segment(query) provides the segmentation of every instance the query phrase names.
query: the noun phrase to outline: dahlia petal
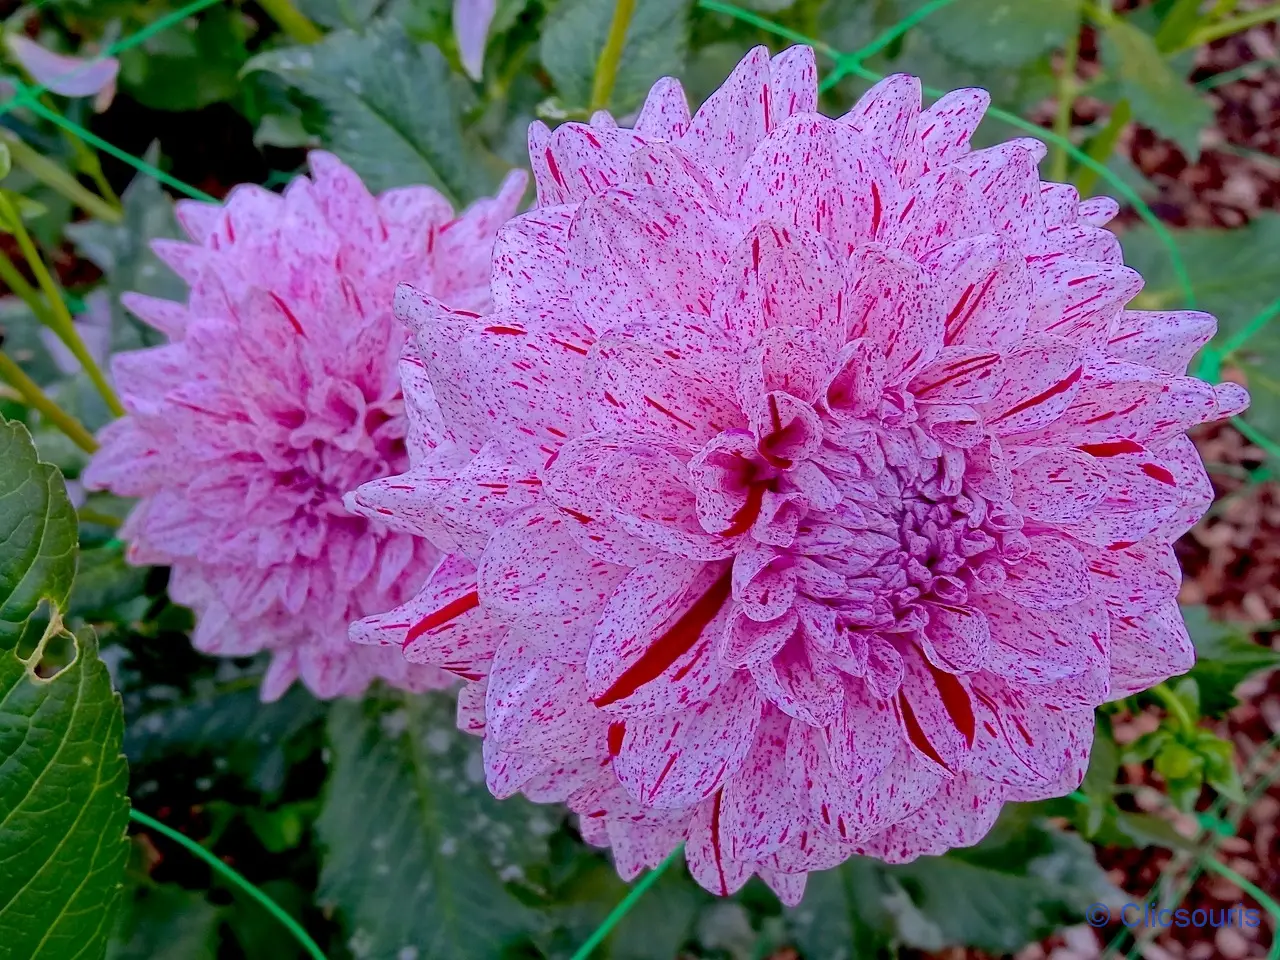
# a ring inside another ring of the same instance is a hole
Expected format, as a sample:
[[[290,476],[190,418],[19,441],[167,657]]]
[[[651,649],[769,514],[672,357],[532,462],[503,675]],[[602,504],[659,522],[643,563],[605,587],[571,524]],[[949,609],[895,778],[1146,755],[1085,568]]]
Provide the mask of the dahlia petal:
[[[728,856],[721,836],[719,811],[722,801],[721,793],[717,793],[714,797],[701,803],[694,809],[685,846],[686,859],[691,876],[705,889],[721,896],[729,896],[741,889],[752,875],[752,867],[747,861],[735,860]]]
[[[1062,337],[1091,349],[1099,350],[1105,347],[1123,306],[1141,290],[1143,282],[1140,274],[1128,268],[1062,258],[1041,266],[1035,274],[1036,285],[1035,298],[1028,331]]]
[[[1173,541],[1182,536],[1202,518],[1215,497],[1213,488],[1198,451],[1191,439],[1184,435],[1175,438],[1158,449],[1158,454],[1163,465],[1173,474],[1176,483],[1183,496],[1183,503],[1169,518],[1158,524],[1153,534]]]
[[[452,21],[457,44],[464,69],[473,80],[481,80],[483,59],[489,27],[496,9],[496,0],[454,0]]]
[[[993,399],[979,406],[994,434],[1000,436],[1028,432],[1048,425],[1061,416],[1080,389],[1079,385],[1084,373],[1084,361],[1079,347],[1064,340],[1042,336],[1027,338],[1005,354],[1005,383]]]
[[[719,833],[724,852],[733,860],[758,860],[780,848],[786,839],[794,819],[790,782],[786,766],[786,749],[790,720],[778,711],[767,708],[757,730],[755,742],[738,772],[725,783],[719,809]]]
[[[503,749],[518,754],[535,754],[559,763],[590,755],[606,735],[608,720],[604,714],[584,707],[587,701],[585,670],[541,655],[536,646],[516,634],[499,646],[489,676],[485,700],[486,736]]]
[[[508,620],[541,654],[572,664],[585,664],[594,624],[614,589],[626,575],[626,569],[591,557],[580,549],[568,530],[573,521],[545,504],[532,507],[507,521],[488,542],[478,572],[478,591],[483,604]]]
[[[650,90],[635,123],[635,131],[645,137],[673,142],[680,139],[688,129],[691,118],[685,93],[679,81],[671,76],[659,79]]]
[[[916,122],[917,136],[929,167],[935,167],[951,162],[969,151],[969,140],[981,121],[990,102],[990,96],[984,89],[969,88],[949,92],[920,114]]]
[[[1085,546],[1081,548],[1088,565],[1092,592],[1103,600],[1111,613],[1116,616],[1133,611],[1149,611],[1176,599],[1181,583],[1181,571],[1170,543],[1156,541],[1133,544],[1112,545],[1104,548]]]
[[[1039,685],[1077,676],[1087,669],[1091,658],[1105,645],[1107,634],[1106,614],[1099,604],[1085,603],[1051,611],[1030,608],[1001,596],[983,597],[982,609],[990,626],[992,643],[985,669],[1012,683]]]
[[[1078,216],[1081,221],[1099,227],[1104,226],[1118,215],[1121,205],[1114,199],[1106,196],[1096,196],[1080,202],[1078,209]]]
[[[597,625],[587,660],[588,689],[595,704],[619,715],[675,710],[697,703],[710,695],[729,673],[715,653],[730,615],[728,574],[720,566],[664,556],[633,570],[612,595]]]
[[[909,386],[917,401],[933,403],[974,403],[990,399],[1002,385],[1004,380],[1002,361],[999,353],[988,348],[965,346],[949,346],[943,348],[935,358],[914,376]]]
[[[840,779],[853,790],[871,782],[888,767],[896,753],[901,734],[889,701],[863,695],[855,695],[851,686],[850,692],[845,697],[840,711],[826,731],[825,745],[829,763]]]
[[[736,175],[747,158],[770,128],[770,60],[767,48],[758,45],[744,56],[729,77],[697,111],[679,142],[680,147],[696,159],[720,185],[727,183]]]
[[[904,677],[896,702],[897,713],[902,725],[902,736],[920,756],[939,766],[953,777],[964,771],[974,736],[974,717],[972,701],[964,680],[948,672],[936,668],[916,651],[904,657]]]
[[[906,371],[913,372],[936,357],[943,345],[943,319],[926,297],[925,275],[916,262],[907,256],[878,244],[866,244],[857,253],[857,279],[847,311],[850,318],[849,333],[851,337],[864,337],[879,346],[886,359],[886,381],[892,384]]]
[[[863,781],[851,784],[834,775],[820,732],[804,724],[792,723],[790,730],[787,760],[793,787],[798,796],[806,797],[820,829],[841,842],[854,843],[872,836],[922,806],[937,790],[945,778],[936,765],[918,756],[904,740],[898,741],[895,756],[880,773]]]
[[[1056,782],[1069,761],[1073,730],[1084,725],[1092,732],[1093,709],[1069,709],[1052,706],[1034,707],[1031,693],[1018,690],[992,674],[980,673],[972,683],[977,728],[972,763],[968,772],[1007,785],[1031,786]]]
[[[1110,626],[1111,658],[1110,687],[1107,694],[1107,700],[1119,699],[1141,692],[1170,677],[1183,674],[1195,664],[1195,650],[1176,602],[1170,600],[1147,612],[1127,612],[1122,615],[1112,614]]]
[[[801,722],[820,727],[831,724],[839,713],[843,697],[840,675],[821,655],[810,655],[809,646],[802,636],[797,635],[792,637],[774,657],[750,664],[749,669],[752,677],[764,697],[785,714]]]
[[[931,664],[953,673],[967,673],[978,669],[986,662],[990,641],[990,625],[982,611],[968,606],[952,606],[942,603],[930,603],[928,607],[929,621],[923,633],[922,647]]]
[[[575,207],[570,206],[544,206],[509,221],[498,230],[492,253],[492,294],[495,311],[526,309],[560,296],[564,285],[563,251]]]
[[[816,112],[818,99],[816,62],[813,47],[796,45],[773,57],[770,64],[769,101],[769,125],[775,127],[787,118],[795,114],[811,114]]]
[[[847,324],[847,311],[852,293],[843,263],[836,249],[823,237],[807,230],[765,222],[757,225],[738,242],[711,305],[712,322],[745,344],[757,340],[771,326],[800,326],[813,330],[832,350],[837,349]]]
[[[1039,610],[1055,610],[1076,603],[1089,593],[1089,581],[1086,564],[1080,553],[1065,540],[1054,536],[1036,536],[1028,539],[1028,553],[1010,569],[1004,594],[1017,603]]]
[[[699,370],[692,358],[675,360],[655,345],[610,339],[597,342],[591,349],[587,362],[589,366],[587,408],[592,428],[602,431],[617,430],[644,431],[677,443],[696,447],[708,442],[723,430],[746,426],[732,395]],[[581,393],[575,403],[582,405]]]
[[[763,867],[757,867],[757,873],[761,878],[775,893],[783,904],[789,907],[795,907],[799,905],[803,898],[807,880],[807,873],[785,873],[776,871]]]
[[[629,156],[645,144],[644,139],[631,130],[619,128],[607,129],[576,123],[565,123],[551,134],[547,154],[551,174],[564,191],[562,202],[582,201],[606,189],[624,183]]]
[[[1020,339],[1029,321],[1033,287],[1026,261],[1017,250],[997,235],[987,234],[956,241],[933,250],[923,261],[936,292],[935,297],[943,313],[945,327],[944,340],[947,345],[971,345],[979,349],[1012,343]]]
[[[763,701],[752,682],[739,672],[724,681],[708,698],[686,709],[661,716],[627,719],[625,736],[612,764],[619,780],[636,799],[649,806],[671,809],[689,806],[710,797],[741,767],[751,748],[762,715]]]
[[[1070,450],[1048,450],[1033,456],[1011,469],[1013,500],[1027,515],[1049,523],[1083,521],[1103,496],[1106,472],[1095,459],[1082,452]]]
[[[894,74],[874,84],[841,119],[865,137],[887,157],[901,156],[910,138],[914,136],[914,122],[921,109],[921,92],[919,79],[905,74]]]

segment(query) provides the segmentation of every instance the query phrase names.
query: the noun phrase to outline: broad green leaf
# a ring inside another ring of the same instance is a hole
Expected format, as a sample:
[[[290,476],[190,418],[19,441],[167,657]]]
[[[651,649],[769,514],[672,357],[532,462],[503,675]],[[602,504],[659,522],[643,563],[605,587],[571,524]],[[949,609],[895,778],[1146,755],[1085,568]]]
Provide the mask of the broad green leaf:
[[[628,28],[609,108],[620,114],[639,104],[652,84],[661,77],[679,73],[683,65],[688,41],[688,18],[691,0],[646,0],[637,4]],[[606,42],[615,6],[614,0],[563,0],[548,18],[541,40],[541,59],[566,107],[588,107],[598,60]]]
[[[327,726],[332,760],[317,832],[323,849],[319,902],[338,909],[354,954],[391,958],[415,946],[417,960],[489,960],[535,932],[543,921],[507,889],[528,877],[529,866],[546,858],[546,841],[559,819],[555,809],[533,805],[518,797],[497,802],[485,786],[479,741],[456,731],[453,697],[442,693],[360,703],[339,700],[331,710]]]
[[[1084,907],[1093,902],[1111,902],[1121,897],[1095,860],[1093,848],[1078,836],[1053,829],[1036,820],[1036,807],[1028,804],[1009,804],[989,836],[974,847],[955,850],[942,857],[924,857],[908,865],[886,868],[887,875],[903,887],[914,910],[900,910],[897,929],[904,944],[928,950],[963,944],[994,953],[1011,953],[1061,927],[1080,921]]]
[[[268,795],[282,788],[288,765],[286,752],[294,738],[325,715],[325,706],[297,684],[279,700],[262,704],[258,691],[260,677],[252,675],[222,686],[200,684],[195,695],[175,701],[165,701],[130,710],[125,749],[132,764],[162,763],[172,756],[193,757],[214,754],[227,772],[245,777],[257,789]]]
[[[304,15],[318,25],[332,29],[362,27],[375,17],[383,7],[387,6],[387,0],[297,0],[297,8]]]
[[[322,135],[325,143],[357,172],[373,192],[410,184],[428,184],[444,192],[456,205],[470,200],[488,183],[463,135],[450,72],[444,57],[434,45],[412,43],[400,24],[379,20],[360,33],[345,30],[331,33],[320,43],[306,47],[286,47],[258,55],[245,68],[273,72],[321,105],[327,117]]]
[[[147,39],[144,43],[121,53],[119,81],[122,89],[145,106],[164,111],[193,111],[217,102],[234,99],[240,91],[238,73],[248,58],[246,44],[249,34],[249,21],[233,8],[219,4],[197,18],[190,18]]]
[[[109,935],[127,853],[127,767],[121,752],[123,713],[91,631],[72,638],[63,630],[61,618],[75,571],[76,523],[61,476],[52,466],[39,462],[30,437],[20,424],[0,423],[0,942],[7,956],[27,958],[91,958],[101,955]],[[21,656],[18,640],[40,605],[48,604],[49,618],[39,642],[27,657]],[[50,677],[44,659],[55,645],[72,651],[66,664]]]
[[[187,890],[174,884],[155,884],[145,880],[128,892],[119,923],[107,950],[106,960],[215,960],[219,941],[218,928],[223,911],[209,902],[203,894]]]
[[[1241,626],[1211,620],[1205,606],[1182,607],[1189,633],[1196,647],[1197,662],[1187,676],[1198,684],[1201,710],[1208,716],[1219,716],[1239,703],[1233,691],[1245,679],[1256,672],[1280,667],[1280,653],[1252,640]]]
[[[932,13],[922,22],[921,28],[946,52],[970,64],[985,66],[1014,67],[1020,66],[1062,46],[1080,25],[1080,0],[966,0],[966,2],[943,7]],[[903,17],[923,7],[925,0],[898,0],[897,6]]]
[[[890,908],[897,887],[885,876],[883,865],[871,859],[855,856],[837,868],[810,874],[802,903],[787,912],[787,921],[795,943],[805,960],[853,960],[864,957],[875,957],[891,943],[896,929],[894,915]]]
[[[112,352],[162,344],[164,336],[128,313],[119,302],[121,294],[132,291],[162,298],[185,301],[187,285],[152,254],[148,246],[152,240],[178,238],[181,234],[173,213],[173,203],[159,183],[142,173],[136,175],[122,194],[123,222],[113,225],[98,221],[85,221],[67,226],[66,233],[81,253],[104,272],[112,313]],[[159,157],[157,144],[147,151],[146,159],[154,163]]]
[[[1119,95],[1128,99],[1136,120],[1177,143],[1193,162],[1199,155],[1199,134],[1213,119],[1213,110],[1209,103],[1161,54],[1151,36],[1125,20],[1117,18],[1106,26],[1102,40],[1102,61],[1116,85]]]

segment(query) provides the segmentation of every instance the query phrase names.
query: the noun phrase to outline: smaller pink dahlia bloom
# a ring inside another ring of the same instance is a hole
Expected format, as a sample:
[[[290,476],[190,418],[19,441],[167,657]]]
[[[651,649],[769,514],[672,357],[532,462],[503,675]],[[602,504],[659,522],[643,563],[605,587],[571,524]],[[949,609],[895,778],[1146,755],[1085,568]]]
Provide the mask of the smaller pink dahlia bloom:
[[[372,196],[354,172],[328,153],[311,153],[311,178],[298,177],[281,196],[252,185],[237,186],[224,205],[179,202],[176,215],[193,242],[157,241],[152,249],[191,286],[186,304],[129,293],[125,306],[169,338],[167,345],[116,355],[112,369],[128,414],[100,432],[101,447],[84,475],[87,486],[140,499],[122,530],[131,563],[171,565],[170,594],[199,615],[193,641],[204,652],[228,656],[271,653],[261,695],[274,700],[298,677],[319,697],[359,694],[376,677],[414,691],[440,687],[453,679],[435,666],[411,665],[396,651],[355,647],[347,639],[348,622],[412,598],[439,556],[433,546],[346,511],[342,495],[364,481],[408,468],[412,451],[397,368],[406,334],[391,312],[394,284],[407,278],[464,309],[487,311],[490,257],[496,229],[515,212],[525,185],[523,173],[510,175],[496,198],[481,200],[457,217],[446,200],[428,187],[407,187]]]
[[[1117,205],[1038,178],[1044,145],[1027,138],[976,151],[968,143],[989,101],[983,90],[957,90],[922,110],[918,80],[891,76],[835,120],[819,114],[813,51],[797,46],[774,58],[758,47],[692,116],[676,81],[659,81],[630,130],[607,117],[529,131],[539,205],[501,228],[494,250],[493,312],[480,317],[404,287],[396,311],[415,331],[403,389],[431,449],[406,475],[362,485],[352,504],[449,554],[420,593],[399,610],[356,623],[352,636],[464,676],[458,724],[482,737],[490,791],[569,805],[589,842],[611,847],[619,873],[630,878],[683,843],[691,874],[710,891],[728,896],[757,874],[789,904],[800,900],[807,874],[861,853],[896,863],[978,842],[1006,803],[1065,795],[1080,784],[1089,756],[1096,707],[1188,670],[1195,656],[1176,603],[1180,575],[1171,543],[1204,513],[1213,493],[1187,428],[1243,410],[1245,391],[1186,376],[1188,361],[1216,328],[1205,313],[1128,310],[1142,284],[1106,224]]]

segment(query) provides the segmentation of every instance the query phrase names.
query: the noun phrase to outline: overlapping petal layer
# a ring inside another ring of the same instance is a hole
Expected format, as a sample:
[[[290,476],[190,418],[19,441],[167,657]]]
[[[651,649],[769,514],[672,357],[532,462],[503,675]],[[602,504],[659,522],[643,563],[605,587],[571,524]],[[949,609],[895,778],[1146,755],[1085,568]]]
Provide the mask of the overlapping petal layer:
[[[298,677],[320,697],[356,694],[377,676],[413,691],[442,686],[452,677],[435,666],[408,664],[398,651],[355,647],[346,639],[349,621],[409,601],[439,558],[434,545],[346,511],[343,494],[364,481],[404,470],[426,449],[427,439],[408,435],[397,365],[407,337],[391,312],[395,282],[406,279],[475,312],[488,309],[487,279],[495,231],[514,211],[523,190],[524,176],[514,173],[496,199],[480,201],[457,218],[445,200],[428,187],[403,188],[372,197],[355,174],[329,154],[311,153],[312,177],[293,180],[282,197],[254,186],[239,186],[223,205],[180,202],[177,213],[192,242],[157,241],[155,252],[191,286],[185,305],[133,294],[124,301],[133,312],[167,337],[167,344],[114,357],[114,375],[129,415],[105,427],[86,484],[140,500],[122,530],[131,562],[172,566],[171,595],[199,614],[193,642],[205,652],[233,656],[271,651],[263,697],[275,698]]]
[[[411,661],[441,665],[468,678],[458,723],[482,736],[492,791],[569,803],[590,842],[611,846],[623,877],[657,863],[681,841],[698,882],[726,895],[757,873],[789,903],[801,897],[806,873],[863,852],[895,863],[978,841],[1006,802],[1061,795],[1079,785],[1089,754],[1095,706],[1188,669],[1193,654],[1174,602],[1180,575],[1169,544],[1203,513],[1211,493],[1186,428],[1242,409],[1244,392],[1186,377],[1187,360],[1215,329],[1210,316],[1126,310],[1141,285],[1105,224],[1116,205],[1037,178],[1043,145],[1029,139],[971,151],[968,141],[988,102],[982,90],[957,90],[923,111],[913,77],[885,79],[840,120],[818,115],[813,52],[798,46],[775,58],[754,49],[693,117],[675,81],[656,84],[632,130],[607,118],[529,132],[539,206],[502,228],[494,251],[493,314],[477,318],[420,291],[400,288],[397,313],[412,327],[418,352],[405,383],[412,421],[439,443],[413,472],[361,487],[353,504],[454,555],[408,607],[355,626],[356,638],[402,647]]]

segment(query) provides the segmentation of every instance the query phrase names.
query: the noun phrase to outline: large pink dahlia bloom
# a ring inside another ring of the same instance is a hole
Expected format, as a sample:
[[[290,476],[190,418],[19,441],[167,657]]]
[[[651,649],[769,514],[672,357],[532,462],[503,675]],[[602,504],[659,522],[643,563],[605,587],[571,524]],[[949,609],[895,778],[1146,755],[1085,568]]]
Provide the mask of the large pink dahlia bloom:
[[[85,478],[88,485],[139,499],[123,530],[131,562],[172,566],[171,596],[197,610],[194,645],[209,653],[238,656],[269,650],[272,660],[261,691],[267,700],[279,696],[297,676],[321,697],[356,694],[377,676],[413,691],[442,686],[453,678],[432,666],[410,665],[394,651],[354,647],[347,639],[349,621],[413,597],[438,557],[434,546],[347,512],[342,495],[361,482],[409,467],[404,402],[396,369],[407,335],[391,314],[395,282],[405,279],[476,312],[488,309],[488,275],[495,230],[514,212],[524,188],[523,174],[511,175],[497,198],[482,200],[458,217],[435,190],[415,186],[372,196],[353,172],[328,153],[310,154],[311,178],[297,177],[281,196],[249,184],[235,189],[224,205],[180,202],[176,213],[192,242],[156,241],[154,251],[191,286],[187,304],[127,294],[128,309],[169,337],[166,345],[115,356],[112,369],[129,415],[107,426]]]
[[[419,596],[399,610],[355,625],[354,636],[464,675],[459,724],[483,735],[486,772],[493,792],[569,802],[588,841],[612,847],[620,873],[630,877],[684,842],[691,873],[709,890],[728,895],[756,872],[788,903],[800,899],[806,874],[862,852],[894,863],[977,841],[1006,802],[1062,795],[1079,785],[1090,749],[1094,707],[1188,669],[1193,655],[1175,601],[1180,576],[1170,543],[1203,513],[1212,492],[1186,428],[1242,409],[1244,392],[1184,376],[1189,358],[1215,329],[1204,313],[1126,311],[1141,283],[1104,224],[1116,206],[1037,179],[1042,144],[1026,139],[975,152],[967,145],[989,99],[981,90],[958,90],[922,112],[917,80],[899,75],[880,83],[840,120],[818,115],[813,52],[798,46],[775,58],[756,48],[693,118],[675,81],[655,85],[632,131],[604,117],[529,134],[540,205],[502,228],[494,250],[493,314],[479,318],[402,287],[398,302],[420,349],[404,387],[437,446],[411,473],[360,488],[359,509],[429,538],[449,555]]]

